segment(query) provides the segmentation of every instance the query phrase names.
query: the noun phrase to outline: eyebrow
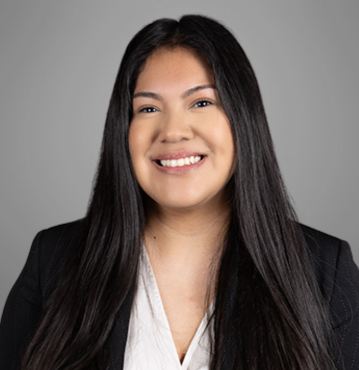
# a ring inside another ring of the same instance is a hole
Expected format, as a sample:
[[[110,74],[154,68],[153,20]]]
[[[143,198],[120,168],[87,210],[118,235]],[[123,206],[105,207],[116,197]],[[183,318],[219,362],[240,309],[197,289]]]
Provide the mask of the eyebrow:
[[[138,97],[143,97],[150,98],[161,101],[162,99],[163,98],[159,95],[155,93],[149,92],[139,92],[133,95],[133,99],[137,98]]]
[[[207,84],[203,85],[200,85],[189,89],[183,93],[181,97],[184,99],[185,98],[196,92],[201,90],[210,88],[212,89],[216,89],[215,85],[211,84]],[[133,95],[133,99],[140,97],[151,98],[156,100],[161,101],[163,100],[161,96],[155,93],[151,92],[138,92]]]
[[[212,84],[205,84],[207,85],[203,85],[197,86],[188,90],[182,94],[182,98],[185,98],[196,92],[201,90],[210,88],[212,89],[216,89],[216,87]]]

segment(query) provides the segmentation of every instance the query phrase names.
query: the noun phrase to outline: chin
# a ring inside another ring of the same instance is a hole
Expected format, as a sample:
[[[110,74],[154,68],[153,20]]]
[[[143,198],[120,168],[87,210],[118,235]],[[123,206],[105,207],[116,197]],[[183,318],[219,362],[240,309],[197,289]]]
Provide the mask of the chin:
[[[199,196],[198,192],[193,196],[186,196],[183,194],[179,196],[158,197],[157,199],[152,198],[152,201],[160,208],[166,209],[170,209],[174,211],[187,211],[200,210],[201,208],[211,206],[212,203],[217,203],[218,200],[216,196],[215,197],[209,196]]]
[[[164,208],[176,210],[188,210],[193,209],[199,206],[200,206],[201,202],[196,201],[192,201],[187,198],[188,199],[180,199],[176,198],[178,199],[163,199],[159,200],[156,202],[159,207]]]

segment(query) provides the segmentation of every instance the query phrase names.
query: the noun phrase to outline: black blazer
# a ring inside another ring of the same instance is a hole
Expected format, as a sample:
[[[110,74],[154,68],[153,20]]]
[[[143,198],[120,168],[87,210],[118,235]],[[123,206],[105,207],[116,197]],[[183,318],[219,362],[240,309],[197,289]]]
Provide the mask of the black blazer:
[[[56,279],[61,271],[79,225],[79,221],[54,227],[38,233],[33,242],[30,253],[25,266],[9,295],[3,313],[0,329],[0,370],[6,370],[19,369],[22,356],[38,325],[44,302],[48,299],[56,284]],[[345,364],[345,370],[359,370],[359,270],[353,261],[350,249],[347,243],[318,231],[302,226],[306,238],[319,286],[325,300],[330,308],[333,331],[339,342],[340,356]],[[123,363],[131,308],[135,283],[132,288],[118,314],[110,340],[110,370],[118,370],[123,369]]]

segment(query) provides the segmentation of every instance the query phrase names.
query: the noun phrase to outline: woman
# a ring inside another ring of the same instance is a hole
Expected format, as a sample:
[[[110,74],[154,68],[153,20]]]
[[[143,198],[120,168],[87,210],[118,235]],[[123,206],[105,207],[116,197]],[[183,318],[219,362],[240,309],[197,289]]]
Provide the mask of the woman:
[[[248,60],[235,38],[223,26],[212,20],[201,16],[183,16],[180,21],[161,19],[142,29],[131,41],[124,55],[112,94],[105,128],[100,162],[94,189],[87,215],[83,220],[42,231],[35,239],[26,265],[7,301],[1,325],[1,368],[37,369],[276,369],[323,370],[321,369],[358,369],[358,311],[359,273],[353,262],[347,243],[298,224],[284,187],[275,156],[256,78]]]

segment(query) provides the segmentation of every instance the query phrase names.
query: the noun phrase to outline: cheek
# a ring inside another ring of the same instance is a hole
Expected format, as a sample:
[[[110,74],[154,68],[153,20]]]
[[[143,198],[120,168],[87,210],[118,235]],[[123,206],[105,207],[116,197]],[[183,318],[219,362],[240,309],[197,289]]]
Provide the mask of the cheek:
[[[140,165],[139,159],[141,158],[141,150],[144,146],[144,138],[137,126],[131,123],[129,131],[129,149],[132,163],[136,177],[138,178],[138,174]]]
[[[138,159],[141,155],[147,146],[148,139],[144,128],[134,122],[130,124],[129,133],[129,148],[132,161],[134,161]]]
[[[211,140],[213,147],[214,151],[218,153],[222,159],[226,158],[226,160],[231,162],[231,166],[232,168],[232,163],[234,159],[234,142],[231,127],[229,122],[227,118],[220,115],[216,121],[215,121],[210,130],[211,134]]]
[[[214,131],[214,136],[217,144],[216,147],[218,156],[217,157],[220,162],[216,165],[220,165],[227,175],[228,179],[233,175],[235,164],[235,147],[231,127],[228,121],[227,122],[216,126],[218,127]]]
[[[148,165],[150,160],[149,157],[149,153],[151,146],[153,134],[150,125],[145,125],[139,124],[135,122],[131,122],[129,130],[129,148],[132,164],[136,178],[141,187],[143,186],[143,182],[148,176],[149,167]]]
[[[225,144],[226,155],[231,164],[231,168],[232,170],[234,166],[235,154],[235,149],[233,137],[230,127],[227,132],[224,134],[223,141]]]
[[[156,138],[156,135],[158,135],[158,131],[157,124],[155,120],[149,120],[149,119],[144,122],[139,120],[134,119],[130,124],[129,129],[129,143],[130,151],[136,151],[144,149],[151,147],[150,146]]]

